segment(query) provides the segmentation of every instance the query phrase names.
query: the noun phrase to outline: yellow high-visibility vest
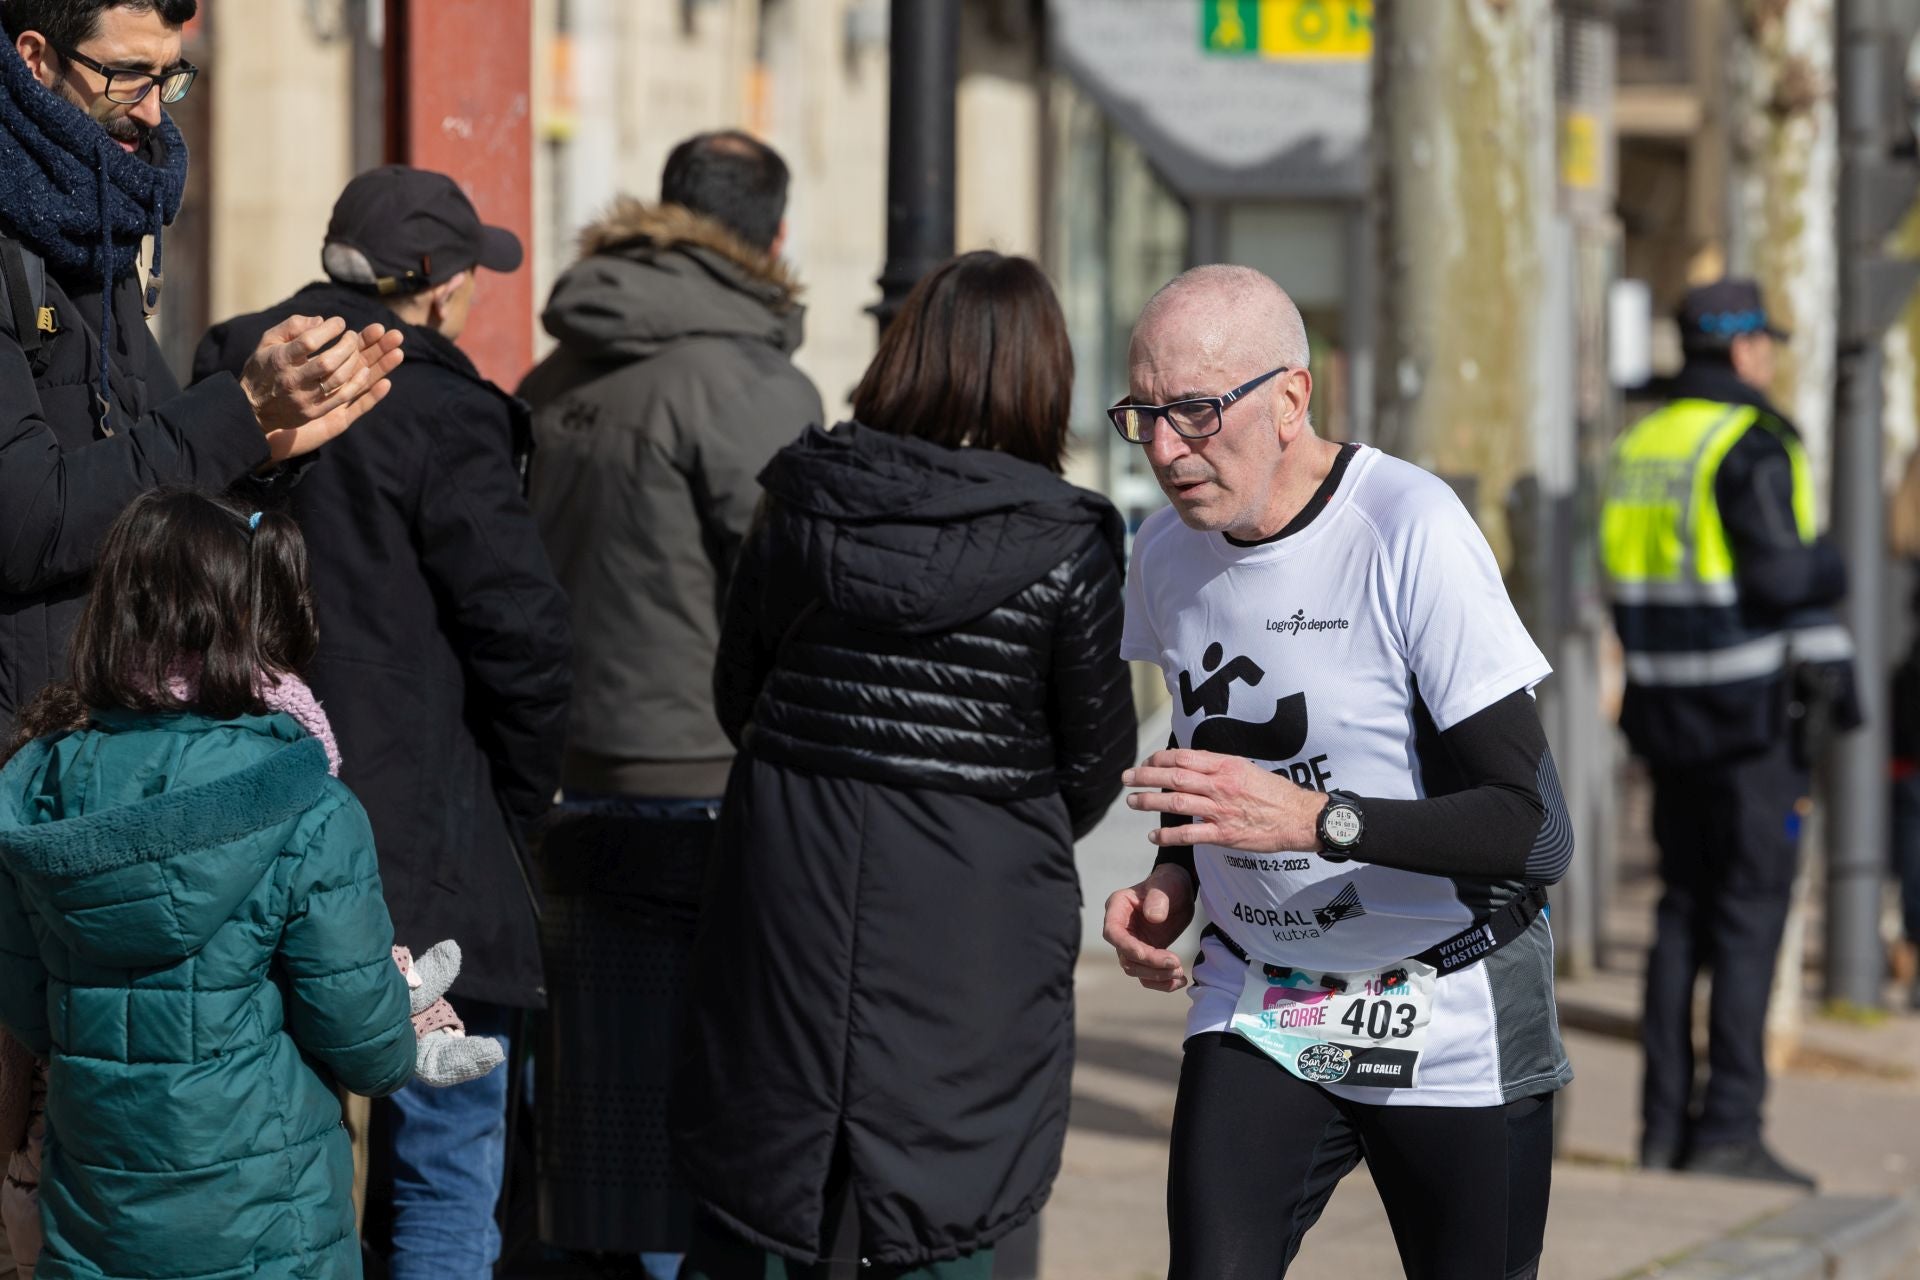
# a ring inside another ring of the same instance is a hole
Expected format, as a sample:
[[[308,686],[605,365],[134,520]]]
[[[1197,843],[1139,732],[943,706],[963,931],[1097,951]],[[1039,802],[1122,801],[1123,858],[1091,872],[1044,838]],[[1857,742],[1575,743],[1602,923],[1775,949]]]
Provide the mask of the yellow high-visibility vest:
[[[1755,679],[1781,672],[1791,657],[1815,661],[1843,661],[1854,652],[1844,628],[1830,622],[1787,629],[1757,628],[1741,614],[1734,558],[1715,495],[1715,481],[1722,461],[1747,431],[1756,428],[1772,432],[1786,450],[1792,469],[1794,519],[1801,541],[1811,544],[1816,536],[1814,487],[1806,452],[1797,436],[1752,406],[1682,398],[1632,426],[1615,445],[1601,518],[1600,551],[1607,588],[1624,648],[1629,680],[1644,685],[1695,687]]]

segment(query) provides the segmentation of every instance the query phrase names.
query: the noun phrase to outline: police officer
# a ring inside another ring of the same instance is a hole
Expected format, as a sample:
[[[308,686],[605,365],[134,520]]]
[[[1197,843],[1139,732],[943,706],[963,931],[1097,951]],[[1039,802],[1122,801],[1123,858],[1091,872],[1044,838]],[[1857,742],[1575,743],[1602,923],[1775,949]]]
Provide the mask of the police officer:
[[[1809,724],[1857,725],[1849,638],[1830,609],[1845,593],[1845,566],[1832,545],[1816,535],[1812,474],[1798,432],[1766,396],[1781,332],[1770,323],[1756,283],[1730,278],[1688,291],[1680,315],[1686,359],[1666,405],[1631,428],[1616,444],[1602,518],[1601,555],[1628,676],[1621,723],[1632,750],[1648,763],[1654,784],[1653,824],[1664,885],[1645,991],[1642,1165],[1813,1186],[1811,1178],[1781,1163],[1761,1141],[1765,1014],[1797,864],[1795,808],[1808,792]],[[1703,967],[1713,971],[1706,1085],[1697,1107],[1691,1029],[1694,981]]]

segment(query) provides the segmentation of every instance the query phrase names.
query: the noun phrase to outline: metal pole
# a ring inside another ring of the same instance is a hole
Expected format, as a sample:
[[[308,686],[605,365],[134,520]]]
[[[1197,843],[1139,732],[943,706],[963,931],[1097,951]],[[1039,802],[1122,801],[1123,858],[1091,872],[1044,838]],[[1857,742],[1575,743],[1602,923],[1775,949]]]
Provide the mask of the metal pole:
[[[887,203],[887,260],[879,280],[883,297],[872,309],[883,332],[915,283],[954,252],[955,234],[956,98],[960,0],[891,0],[890,23],[889,112]]]
[[[1890,150],[1882,76],[1886,34],[1884,0],[1840,0],[1839,109],[1842,155],[1840,240],[1841,324],[1833,469],[1832,534],[1849,567],[1849,589],[1842,613],[1857,649],[1856,672],[1866,724],[1837,737],[1832,755],[1825,932],[1826,999],[1867,1007],[1880,1004],[1884,957],[1878,930],[1880,900],[1889,836],[1884,630],[1887,588],[1881,468],[1882,360],[1878,317],[1873,314],[1870,272],[1878,250],[1871,182]]]
[[[1212,199],[1196,199],[1188,202],[1188,230],[1186,244],[1187,266],[1192,267],[1225,261],[1228,253],[1225,209],[1220,201]]]

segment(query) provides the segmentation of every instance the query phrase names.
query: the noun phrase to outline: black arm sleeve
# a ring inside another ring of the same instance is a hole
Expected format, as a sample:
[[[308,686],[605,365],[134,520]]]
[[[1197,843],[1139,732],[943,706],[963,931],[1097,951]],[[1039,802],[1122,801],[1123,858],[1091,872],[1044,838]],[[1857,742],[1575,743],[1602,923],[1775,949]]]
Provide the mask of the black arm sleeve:
[[[1179,867],[1186,872],[1192,885],[1197,889],[1198,881],[1194,849],[1192,845],[1160,846],[1156,853],[1154,868],[1169,864]],[[1169,813],[1161,813],[1159,823],[1162,828],[1190,823],[1193,819],[1189,816]],[[1168,749],[1178,748],[1177,735],[1169,735]]]
[[[1554,763],[1531,695],[1523,690],[1502,699],[1441,734],[1420,707],[1418,736],[1436,745],[1422,754],[1428,797],[1416,800],[1361,799],[1364,834],[1355,859],[1417,872],[1552,884],[1564,875],[1573,853],[1572,830]],[[1192,846],[1162,846],[1153,865],[1179,865],[1197,883]],[[1162,814],[1162,827],[1189,823],[1190,816]]]
[[[1734,554],[1736,579],[1742,599],[1771,615],[1837,602],[1846,592],[1846,566],[1834,546],[1824,538],[1807,545],[1799,537],[1793,509],[1793,475],[1786,447],[1771,431],[1757,426],[1748,430],[1728,452],[1715,476],[1715,499]]]
[[[1437,736],[1441,750],[1422,753],[1428,797],[1415,800],[1362,799],[1364,834],[1354,857],[1359,860],[1423,873],[1523,881],[1540,885],[1553,884],[1565,873],[1573,854],[1573,835],[1557,774],[1531,695],[1516,691]]]

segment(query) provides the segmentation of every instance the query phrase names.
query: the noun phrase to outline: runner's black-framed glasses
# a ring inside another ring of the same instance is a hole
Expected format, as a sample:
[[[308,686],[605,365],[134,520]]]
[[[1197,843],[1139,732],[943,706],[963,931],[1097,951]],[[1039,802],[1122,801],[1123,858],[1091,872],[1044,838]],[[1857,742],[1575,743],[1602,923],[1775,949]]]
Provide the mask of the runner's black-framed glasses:
[[[1201,439],[1217,433],[1223,428],[1223,415],[1226,408],[1271,379],[1291,370],[1292,366],[1280,366],[1259,375],[1222,395],[1188,398],[1162,405],[1133,404],[1124,400],[1107,410],[1108,417],[1122,438],[1132,443],[1143,444],[1151,440],[1155,422],[1163,417],[1177,434],[1187,439]]]
[[[106,78],[105,94],[108,100],[123,105],[137,105],[155,88],[159,88],[162,104],[174,104],[184,99],[195,81],[199,69],[190,63],[182,61],[160,73],[153,73],[137,69],[109,66],[76,51],[56,46],[56,50],[63,58],[94,71]]]

